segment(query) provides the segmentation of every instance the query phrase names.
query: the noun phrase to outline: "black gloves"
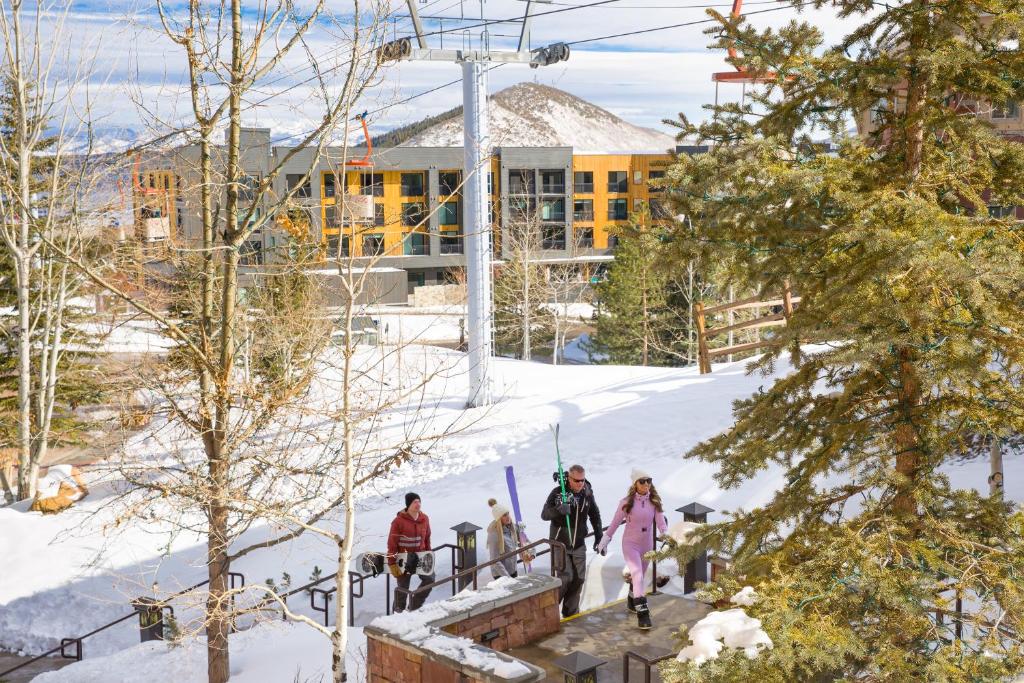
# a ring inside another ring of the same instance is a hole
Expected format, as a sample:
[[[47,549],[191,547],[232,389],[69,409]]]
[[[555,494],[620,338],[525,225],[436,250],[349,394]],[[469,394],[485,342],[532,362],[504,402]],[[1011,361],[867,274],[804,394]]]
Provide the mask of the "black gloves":
[[[556,508],[557,512],[561,515],[566,515],[570,514],[571,510],[571,505],[567,502],[561,502]]]

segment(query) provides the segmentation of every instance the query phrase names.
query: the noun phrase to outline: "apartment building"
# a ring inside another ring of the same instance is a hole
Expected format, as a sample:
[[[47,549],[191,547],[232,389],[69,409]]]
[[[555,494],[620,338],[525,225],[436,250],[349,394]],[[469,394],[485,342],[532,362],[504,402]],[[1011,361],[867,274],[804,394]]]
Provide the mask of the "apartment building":
[[[290,241],[289,234],[308,234],[325,257],[339,253],[361,259],[378,255],[377,267],[401,269],[406,273],[409,293],[416,286],[448,282],[463,265],[462,147],[397,147],[372,150],[371,166],[342,168],[340,149],[327,149],[308,179],[302,181],[313,160],[310,150],[301,150],[288,160],[272,191],[281,197],[289,190],[297,190],[290,208],[254,232],[243,251],[243,263],[252,266],[274,263]],[[611,230],[647,203],[656,218],[666,215],[660,203],[661,190],[650,184],[663,176],[672,159],[668,153],[577,153],[570,147],[497,147],[488,176],[496,245],[495,259],[502,259],[501,226],[528,214],[541,232],[539,260],[578,264],[585,278],[607,262],[615,242]],[[202,236],[198,210],[198,147],[187,146],[141,160],[133,180],[137,239],[154,243],[196,244]],[[242,133],[242,165],[250,188],[295,150],[273,144],[271,130],[251,128]],[[349,159],[360,159],[366,150],[349,149]],[[242,204],[253,201],[253,192],[242,190]]]

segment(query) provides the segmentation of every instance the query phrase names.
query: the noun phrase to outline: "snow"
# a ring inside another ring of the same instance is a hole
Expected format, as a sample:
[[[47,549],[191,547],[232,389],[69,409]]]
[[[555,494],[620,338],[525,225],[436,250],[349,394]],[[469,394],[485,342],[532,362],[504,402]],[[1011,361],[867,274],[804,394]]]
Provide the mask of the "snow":
[[[754,605],[757,601],[759,599],[753,587],[749,586],[746,586],[731,597],[730,602],[736,605],[747,607]]]
[[[529,537],[546,537],[549,525],[539,519],[542,503],[553,487],[554,451],[549,425],[560,423],[562,461],[584,465],[606,520],[630,484],[629,469],[638,464],[651,473],[665,503],[672,537],[683,539],[692,531],[673,510],[696,501],[720,511],[763,505],[786,480],[774,466],[736,489],[722,491],[714,480],[715,466],[681,457],[690,447],[730,426],[732,401],[750,395],[772,378],[745,375],[745,363],[716,364],[712,375],[700,375],[696,369],[566,365],[555,366],[505,359],[492,361],[499,402],[493,407],[463,411],[468,362],[464,354],[429,346],[412,346],[402,353],[406,367],[445,366],[425,395],[428,424],[447,424],[464,415],[469,425],[436,443],[430,451],[358,491],[355,554],[382,549],[390,523],[408,490],[419,492],[432,524],[434,545],[455,540],[448,528],[467,520],[484,527],[491,518],[487,498],[506,496],[504,466],[514,464]],[[112,473],[99,466],[84,470],[91,494],[63,514],[46,516],[16,507],[0,508],[0,555],[5,561],[0,578],[0,648],[32,654],[57,646],[61,638],[79,635],[131,612],[129,601],[137,595],[166,594],[206,578],[204,538],[192,532],[168,537],[169,524],[160,518],[118,526],[111,500],[115,492]],[[157,678],[188,681],[194,669],[206,670],[201,640],[169,651],[163,645],[140,645],[137,624],[130,620],[84,641],[85,660],[44,681],[139,680]],[[316,672],[306,664],[329,660],[329,642],[307,626],[261,625],[233,636],[232,659],[243,680],[292,680],[298,668],[306,679]],[[317,536],[305,536],[274,549],[252,553],[233,565],[252,584],[289,572],[296,586],[306,581],[315,565],[331,573],[337,549]],[[628,589],[622,578],[624,562],[617,542],[604,557],[590,552],[581,608],[585,610],[624,597]],[[166,424],[157,419],[128,444],[134,453],[157,461],[174,448],[199,448],[190,437],[168,431]],[[707,658],[715,646],[768,647],[755,628],[739,639],[733,632],[752,623],[734,615],[726,625],[707,623],[723,636],[703,637],[698,654]],[[357,626],[384,614],[384,579],[366,580],[363,597],[355,602]],[[988,462],[980,460],[950,464],[946,469],[959,485],[987,490]],[[1006,497],[1019,502],[1024,496],[1024,458],[1012,452],[1005,457]],[[399,413],[395,422],[382,426],[377,437],[386,443],[407,438],[406,413]],[[311,400],[312,414],[329,404],[335,379],[325,374]],[[202,593],[173,602],[182,622],[201,609]],[[376,364],[389,346],[361,348],[358,362]],[[272,678],[244,678],[262,662],[283,675]],[[265,540],[274,530],[256,526],[240,542]],[[422,612],[451,594],[447,588],[436,589]],[[293,609],[320,620],[302,595]],[[440,553],[438,577],[449,574],[447,555]],[[659,562],[659,574],[677,573],[670,563]],[[542,557],[534,565],[534,572],[548,571]],[[199,663],[185,662],[184,651],[192,651]]]
[[[330,681],[331,660],[326,637],[303,625],[274,621],[231,635],[230,670],[232,683],[261,683],[297,681]],[[57,671],[36,676],[32,683],[135,683],[139,681],[172,681],[176,683],[204,683],[208,680],[204,639],[198,638],[174,646],[158,641],[139,644],[104,657],[86,657],[83,661]],[[350,644],[346,666],[350,681],[362,680],[364,675],[365,639],[360,628],[350,630]]]
[[[709,660],[716,659],[725,647],[741,649],[748,658],[753,658],[764,649],[772,649],[773,643],[767,634],[761,628],[761,621],[747,615],[743,609],[737,608],[709,613],[689,630],[689,635],[691,644],[682,649],[677,657],[679,661],[691,661],[698,666]]]

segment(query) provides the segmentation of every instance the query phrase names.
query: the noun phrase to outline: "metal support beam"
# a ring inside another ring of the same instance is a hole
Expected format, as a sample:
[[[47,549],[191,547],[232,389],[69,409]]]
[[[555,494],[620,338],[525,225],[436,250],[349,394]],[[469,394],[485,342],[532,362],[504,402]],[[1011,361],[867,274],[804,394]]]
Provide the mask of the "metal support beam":
[[[487,406],[492,402],[489,371],[493,349],[492,269],[492,231],[487,180],[491,165],[491,151],[488,114],[487,61],[473,61],[461,62],[463,77],[464,151],[464,199],[465,243],[467,267],[469,392],[467,407]]]

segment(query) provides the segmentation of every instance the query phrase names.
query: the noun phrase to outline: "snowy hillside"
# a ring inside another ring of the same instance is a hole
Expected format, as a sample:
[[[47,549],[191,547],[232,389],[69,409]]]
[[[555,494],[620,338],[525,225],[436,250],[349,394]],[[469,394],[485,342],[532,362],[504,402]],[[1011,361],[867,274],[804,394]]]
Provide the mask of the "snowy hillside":
[[[719,511],[761,505],[784,482],[778,470],[768,470],[738,489],[723,491],[713,482],[714,467],[681,458],[688,448],[730,425],[732,401],[755,392],[772,378],[745,375],[743,363],[715,365],[714,374],[701,376],[696,370],[607,366],[553,366],[496,358],[498,405],[467,412],[471,425],[359,493],[356,552],[382,549],[389,525],[408,490],[419,492],[431,521],[434,545],[455,540],[451,527],[466,520],[483,527],[491,521],[486,499],[508,500],[503,467],[514,465],[528,533],[534,538],[547,535],[547,524],[539,520],[543,501],[553,487],[554,449],[549,424],[560,423],[562,457],[585,466],[607,525],[615,503],[626,491],[631,466],[641,466],[651,473],[669,511],[696,500]],[[203,538],[183,533],[169,540],[160,518],[146,524],[136,522],[116,536],[109,534],[111,483],[101,483],[102,467],[92,470],[92,493],[82,504],[59,516],[46,516],[0,507],[0,553],[8,570],[0,576],[0,647],[35,654],[130,612],[129,598],[157,589],[162,595],[206,578]],[[137,624],[131,620],[85,641],[85,660],[37,680],[48,683],[105,683],[160,678],[188,683],[206,680],[202,642],[171,650],[161,643],[138,644]],[[254,683],[270,680],[305,680],[329,670],[329,643],[306,626],[284,624],[278,619],[232,636],[232,681]],[[334,547],[312,536],[247,556],[232,566],[252,584],[289,573],[297,585],[305,582],[315,566],[333,573]],[[435,363],[452,368],[430,388],[429,418],[445,424],[461,414],[467,371],[465,355],[433,347],[408,348],[407,364]],[[591,554],[582,608],[594,607],[625,595],[619,539],[613,541],[606,558]],[[357,627],[384,611],[384,580],[367,581],[364,597],[355,603]],[[176,445],[162,424],[155,424],[131,445],[156,461]],[[1007,495],[1019,501],[1024,490],[1024,459],[1009,455],[1005,464]],[[958,465],[951,474],[961,486],[986,487],[987,463],[978,462]],[[199,608],[196,602],[176,601],[176,616],[184,621]],[[357,632],[349,652],[356,672],[361,640]],[[244,541],[265,539],[270,529],[251,529]],[[304,599],[293,607],[320,620]],[[438,577],[448,573],[449,559],[442,557]],[[376,351],[367,349],[362,360],[374,363]],[[269,665],[279,678],[266,678]],[[451,594],[437,590],[431,600]],[[682,517],[670,511],[670,524]],[[543,558],[535,568],[548,570]]]
[[[665,133],[631,124],[608,111],[566,92],[545,85],[523,82],[491,95],[490,130],[494,146],[572,146],[578,151],[663,151],[674,147],[674,139]],[[460,108],[453,111],[449,120],[438,123],[403,142],[402,146],[430,147],[435,146],[461,146],[463,142],[462,112]]]

